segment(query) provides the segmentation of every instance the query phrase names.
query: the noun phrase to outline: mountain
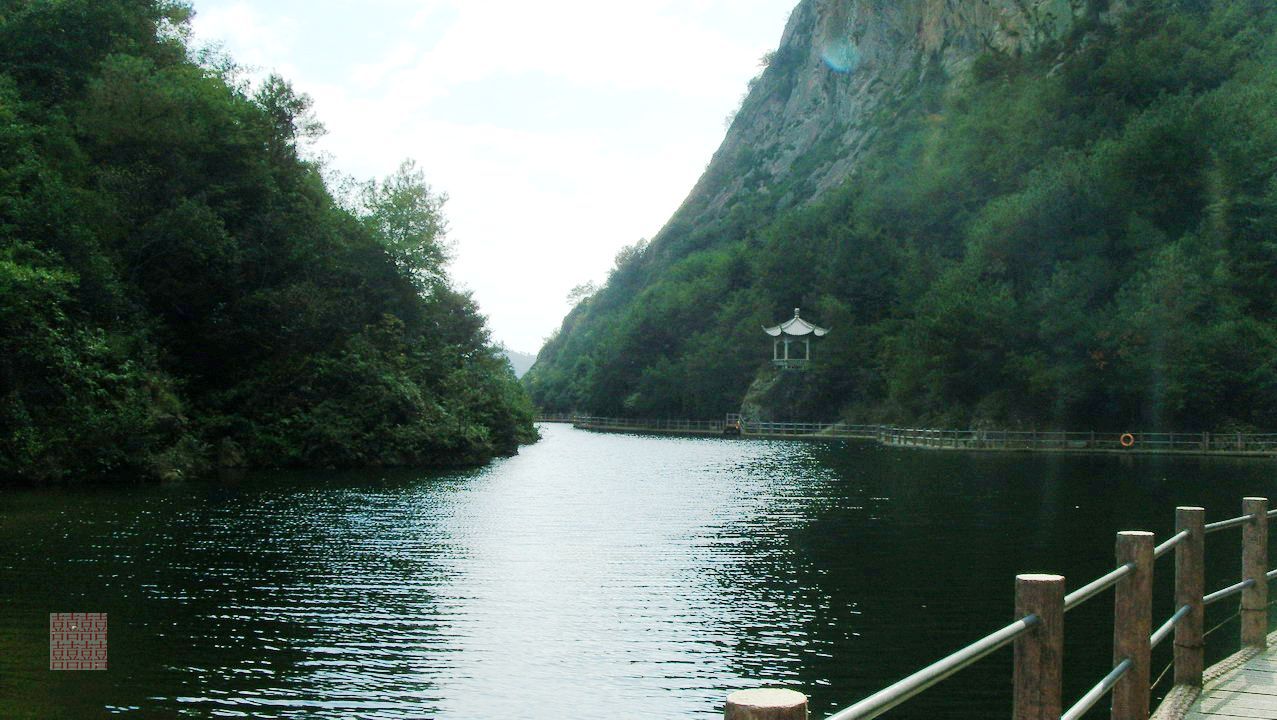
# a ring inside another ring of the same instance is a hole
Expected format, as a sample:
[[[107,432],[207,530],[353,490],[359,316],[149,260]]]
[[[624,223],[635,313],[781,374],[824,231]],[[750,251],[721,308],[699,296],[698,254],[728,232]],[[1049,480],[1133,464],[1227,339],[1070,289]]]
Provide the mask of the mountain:
[[[784,207],[818,198],[847,180],[882,133],[901,121],[916,93],[965,77],[975,59],[986,53],[1018,55],[1067,35],[1080,22],[1092,24],[1111,18],[1125,7],[1124,3],[1101,3],[1085,0],[982,0],[976,3],[947,0],[805,0],[792,13],[777,50],[766,57],[767,69],[754,81],[721,146],[704,175],[661,237],[679,235],[685,227],[709,224],[753,191],[776,192],[778,183],[787,193],[776,204]]]
[[[524,376],[536,361],[536,356],[531,354],[511,350],[507,349],[503,349],[503,353],[510,363],[516,377],[521,378]]]
[[[1277,426],[1277,283],[1277,168],[1267,159],[1277,155],[1276,10],[1259,0],[1024,1],[806,0],[795,8],[775,53],[751,88],[706,172],[660,234],[621,253],[605,287],[573,308],[524,381],[542,409],[625,416],[710,417],[737,410],[777,378],[764,328],[791,316],[792,308],[834,332],[813,344],[813,359],[775,415],[809,419],[1020,427],[1216,429]]]

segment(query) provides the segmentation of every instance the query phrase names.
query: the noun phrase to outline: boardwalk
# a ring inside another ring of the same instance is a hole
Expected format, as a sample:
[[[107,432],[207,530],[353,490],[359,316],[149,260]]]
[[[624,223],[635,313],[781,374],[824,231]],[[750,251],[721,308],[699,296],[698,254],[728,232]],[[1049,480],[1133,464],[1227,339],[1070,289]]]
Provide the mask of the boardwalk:
[[[903,428],[880,425],[859,425],[846,423],[768,422],[744,419],[714,420],[666,420],[611,418],[571,415],[543,415],[536,418],[538,422],[570,423],[579,429],[595,431],[693,436],[717,436],[730,435],[753,439],[866,440],[893,447],[946,451],[1079,453],[1083,454],[1277,456],[1277,433],[1195,433],[1019,431],[978,429],[964,430]]]
[[[1158,720],[1176,720],[1181,717],[1190,720],[1228,720],[1232,718],[1265,718],[1277,720],[1277,632],[1269,636],[1269,646],[1267,650],[1250,649],[1237,654],[1208,671],[1201,695],[1194,700],[1189,697],[1168,697],[1164,707],[1154,717]]]
[[[1110,699],[1111,720],[1150,720],[1152,649],[1173,639],[1174,687],[1153,716],[1154,720],[1225,720],[1229,718],[1277,718],[1277,649],[1277,633],[1269,633],[1269,584],[1277,575],[1269,566],[1269,520],[1277,515],[1265,497],[1245,497],[1241,516],[1205,523],[1205,508],[1185,506],[1176,507],[1175,533],[1156,545],[1153,532],[1123,531],[1116,534],[1115,569],[1066,593],[1066,577],[1047,574],[1020,574],[1015,579],[1015,621],[827,718],[831,720],[872,720],[1001,649],[1013,647],[1013,720],[1083,720],[1106,696]],[[1065,613],[1109,590],[1113,592],[1113,669],[1066,710],[1062,702]],[[1225,600],[1238,603],[1240,651],[1204,672],[1204,608]],[[1241,581],[1210,593],[1205,592],[1205,535],[1241,529]],[[1164,622],[1154,622],[1152,607],[1154,566],[1158,558],[1174,558],[1173,577],[1176,610]],[[787,720],[807,720],[806,704],[790,712],[787,703],[785,713],[739,715]],[[751,695],[742,701],[761,703],[771,696]],[[735,696],[728,699],[729,720]]]

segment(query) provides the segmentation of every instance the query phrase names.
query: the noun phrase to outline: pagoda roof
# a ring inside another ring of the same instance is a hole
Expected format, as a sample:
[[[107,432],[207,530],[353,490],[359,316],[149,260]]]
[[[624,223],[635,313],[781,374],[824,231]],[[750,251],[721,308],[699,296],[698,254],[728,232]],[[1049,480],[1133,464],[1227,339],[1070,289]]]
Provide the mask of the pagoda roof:
[[[811,335],[822,337],[829,333],[829,329],[817,326],[801,318],[799,308],[795,308],[793,318],[779,325],[768,328],[764,328],[764,332],[773,337],[779,337],[783,335],[795,337],[801,337]]]

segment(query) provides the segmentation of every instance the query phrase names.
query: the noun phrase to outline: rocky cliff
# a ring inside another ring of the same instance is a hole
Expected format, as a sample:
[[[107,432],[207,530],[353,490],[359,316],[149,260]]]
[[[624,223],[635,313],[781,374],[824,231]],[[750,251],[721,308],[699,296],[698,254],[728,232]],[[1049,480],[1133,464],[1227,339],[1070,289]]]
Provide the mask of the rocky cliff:
[[[1277,6],[1264,0],[803,0],[793,12],[778,47],[751,88],[705,174],[657,238],[620,256],[605,288],[573,309],[524,381],[542,408],[639,417],[710,417],[737,410],[756,379],[750,402],[811,419],[966,426],[1212,428],[1277,426],[1277,249],[1277,166],[1277,60]],[[774,384],[770,340],[761,332],[797,306],[834,331],[817,346],[802,382]]]
[[[766,192],[781,179],[795,181],[775,203],[779,208],[815,199],[848,178],[882,128],[891,126],[911,96],[929,83],[962,82],[975,58],[986,51],[1017,55],[1066,36],[1083,19],[1105,21],[1126,8],[1126,1],[1098,2],[1094,0],[803,0],[794,10],[767,68],[753,83],[711,164],[662,236],[704,224],[729,210],[743,192]]]

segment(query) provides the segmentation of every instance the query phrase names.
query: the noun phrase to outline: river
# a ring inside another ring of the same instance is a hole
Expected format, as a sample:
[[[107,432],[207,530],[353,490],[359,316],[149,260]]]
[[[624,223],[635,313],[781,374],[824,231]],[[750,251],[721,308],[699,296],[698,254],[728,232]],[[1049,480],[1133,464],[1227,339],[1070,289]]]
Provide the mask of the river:
[[[955,454],[880,448],[871,444],[693,439],[597,434],[547,424],[542,442],[483,469],[458,472],[269,472],[178,483],[6,490],[0,496],[0,715],[6,718],[179,717],[334,718],[715,718],[732,690],[779,683],[806,692],[818,719],[1010,621],[1015,573],[1046,571],[1065,574],[1072,588],[1111,569],[1114,531],[1145,528],[1167,537],[1176,504],[1204,505],[1210,521],[1238,515],[1243,495],[1277,495],[1272,460]],[[1009,711],[1010,651],[1004,651],[892,713],[887,717],[1006,717]],[[49,671],[48,614],[54,612],[108,612],[110,669],[105,672]],[[1066,705],[1108,669],[1111,602],[1102,597],[1067,616]],[[1235,530],[1208,539],[1208,591],[1236,581],[1240,566]],[[1169,559],[1159,563],[1157,618],[1170,614]],[[1210,637],[1215,658],[1235,644],[1235,620]],[[1206,627],[1228,618],[1232,608],[1212,608]],[[1168,661],[1163,647],[1154,657],[1154,673]]]

